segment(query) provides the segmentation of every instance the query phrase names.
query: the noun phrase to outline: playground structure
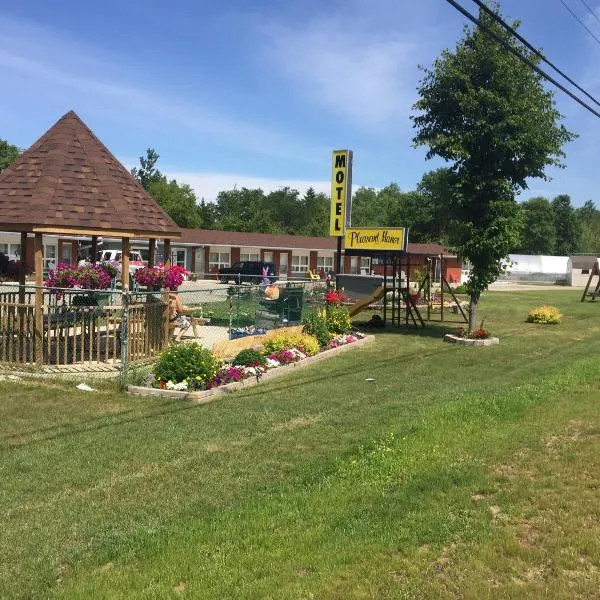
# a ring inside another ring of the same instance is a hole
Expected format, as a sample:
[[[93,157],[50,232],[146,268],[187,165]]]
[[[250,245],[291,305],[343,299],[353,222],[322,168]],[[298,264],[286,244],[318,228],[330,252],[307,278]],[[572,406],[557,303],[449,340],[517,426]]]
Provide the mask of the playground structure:
[[[593,263],[588,280],[581,299],[581,302],[584,302],[588,297],[591,298],[591,301],[595,301],[598,296],[600,296],[600,258],[596,258]],[[593,287],[593,291],[589,292],[593,282],[594,278],[599,278]]]
[[[338,287],[342,288],[351,296],[357,296],[358,300],[349,307],[349,313],[352,318],[368,308],[381,308],[383,324],[387,323],[389,317],[391,324],[399,327],[403,324],[425,327],[426,322],[445,322],[468,323],[468,316],[445,277],[444,272],[444,254],[427,256],[425,260],[425,270],[411,288],[411,252],[386,251],[374,250],[370,251],[360,250],[361,255],[369,254],[372,260],[376,259],[383,268],[383,275],[375,276],[339,275],[337,279]],[[440,291],[436,294],[433,290],[433,277],[432,267],[434,260],[440,261]],[[346,255],[352,255],[354,251],[346,248]],[[447,316],[449,310],[454,318],[449,320]]]

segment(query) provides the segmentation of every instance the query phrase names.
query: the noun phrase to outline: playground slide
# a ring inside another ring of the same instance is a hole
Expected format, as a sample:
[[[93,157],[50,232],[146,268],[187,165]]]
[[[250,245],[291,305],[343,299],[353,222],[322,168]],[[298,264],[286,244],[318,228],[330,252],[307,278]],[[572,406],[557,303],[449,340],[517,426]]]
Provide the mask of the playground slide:
[[[383,286],[379,286],[373,291],[371,295],[364,298],[349,307],[349,314],[351,318],[359,313],[372,303],[382,298],[385,294],[386,290]]]

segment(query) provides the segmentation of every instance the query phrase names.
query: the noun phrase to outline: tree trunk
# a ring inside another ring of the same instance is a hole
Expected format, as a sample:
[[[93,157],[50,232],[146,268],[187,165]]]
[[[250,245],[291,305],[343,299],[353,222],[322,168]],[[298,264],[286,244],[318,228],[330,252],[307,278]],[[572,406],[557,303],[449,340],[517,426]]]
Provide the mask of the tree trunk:
[[[477,328],[476,324],[477,316],[477,308],[479,297],[479,295],[471,295],[469,310],[469,331],[473,331]]]

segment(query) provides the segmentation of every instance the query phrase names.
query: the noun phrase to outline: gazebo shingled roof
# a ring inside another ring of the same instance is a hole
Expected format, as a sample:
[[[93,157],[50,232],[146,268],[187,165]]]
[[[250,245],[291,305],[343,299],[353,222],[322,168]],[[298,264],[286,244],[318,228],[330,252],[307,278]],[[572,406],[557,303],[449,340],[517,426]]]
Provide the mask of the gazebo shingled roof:
[[[181,230],[74,112],[70,111],[66,114],[8,168],[0,174],[0,230],[43,233],[65,233],[112,236],[116,237],[179,238]]]

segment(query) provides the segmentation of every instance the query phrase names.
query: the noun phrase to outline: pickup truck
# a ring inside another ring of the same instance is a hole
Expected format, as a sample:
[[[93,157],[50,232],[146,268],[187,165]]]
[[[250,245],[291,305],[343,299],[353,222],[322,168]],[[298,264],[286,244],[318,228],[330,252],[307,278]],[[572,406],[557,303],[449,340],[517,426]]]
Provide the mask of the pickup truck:
[[[98,262],[117,262],[120,267],[122,252],[119,250],[107,250],[98,252]],[[129,269],[131,275],[139,268],[146,266],[139,251],[129,251]]]

